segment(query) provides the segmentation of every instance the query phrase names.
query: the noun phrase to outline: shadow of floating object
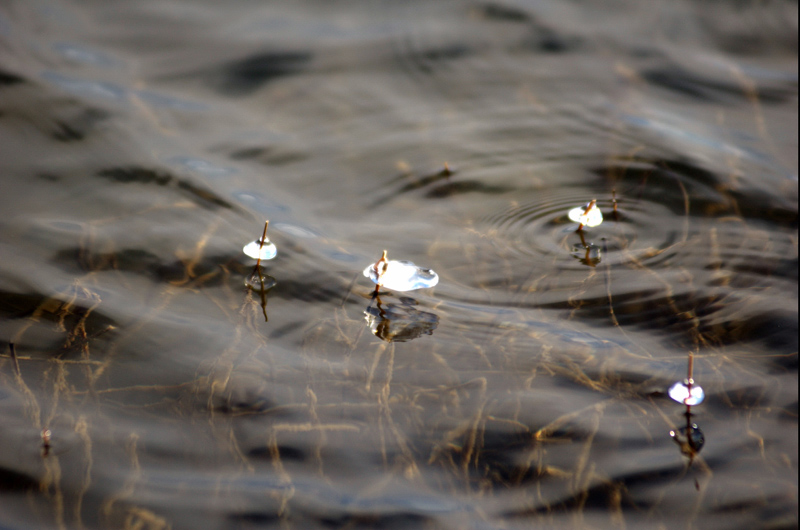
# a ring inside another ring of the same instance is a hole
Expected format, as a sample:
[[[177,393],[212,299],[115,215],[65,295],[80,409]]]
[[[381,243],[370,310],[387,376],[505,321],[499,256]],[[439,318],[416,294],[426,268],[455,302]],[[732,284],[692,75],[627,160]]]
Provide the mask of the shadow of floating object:
[[[429,191],[425,197],[437,199],[440,198],[446,198],[455,195],[469,193],[478,193],[494,195],[510,192],[516,189],[512,187],[506,186],[488,185],[479,181],[471,180],[466,180],[455,182],[447,182]]]
[[[122,248],[118,251],[94,253],[79,247],[70,247],[58,251],[49,261],[63,271],[69,273],[77,273],[111,271],[134,274],[156,282],[176,285],[191,280],[196,280],[205,287],[212,287],[224,284],[227,280],[222,272],[226,267],[240,274],[248,274],[252,267],[246,264],[233,261],[229,253],[203,255],[189,270],[186,262],[179,259],[168,261],[161,256],[140,248]]]
[[[498,3],[490,2],[475,8],[474,10],[477,16],[486,20],[498,22],[530,23],[533,17],[524,10]]]
[[[30,475],[19,472],[15,470],[2,467],[0,470],[0,492],[10,493],[19,492],[25,492],[33,490],[39,487],[40,481]]]
[[[263,52],[240,60],[229,63],[221,67],[220,78],[216,83],[220,91],[228,95],[241,96],[251,93],[267,83],[278,78],[294,74],[304,69],[313,57],[309,52]]]
[[[127,183],[154,184],[160,186],[168,186],[174,184],[178,191],[186,195],[201,206],[211,209],[218,207],[232,209],[234,206],[209,190],[201,188],[187,180],[177,178],[168,172],[137,166],[127,166],[104,169],[97,172],[97,176],[120,183]]]
[[[521,46],[522,50],[529,50],[542,53],[563,53],[575,51],[581,46],[582,40],[576,36],[564,35],[555,30],[538,23],[532,23],[529,32],[522,41]]]
[[[698,101],[719,103],[723,104],[737,101],[749,101],[750,95],[743,87],[741,83],[734,79],[726,80],[716,79],[692,72],[677,65],[670,65],[641,72],[642,78],[651,84],[691,98]],[[758,97],[761,102],[769,104],[785,103],[793,97],[797,90],[786,87],[775,87],[759,86],[758,91]]]
[[[0,86],[8,86],[25,83],[26,81],[24,78],[12,73],[4,71],[0,71]]]
[[[443,169],[431,174],[420,176],[408,173],[400,176],[394,180],[404,182],[400,188],[375,201],[372,207],[379,207],[393,199],[398,195],[422,189],[429,188],[425,194],[426,198],[438,199],[447,198],[451,196],[468,193],[478,193],[494,195],[515,191],[516,187],[487,184],[478,180],[454,180],[449,178],[458,173],[458,169],[450,168],[446,163]],[[441,181],[445,181],[440,184],[434,185]]]
[[[428,187],[439,181],[444,180],[448,183],[450,182],[450,177],[458,172],[445,163],[442,169],[435,172],[420,176],[410,171],[404,172],[392,180],[392,185],[397,183],[402,184],[398,189],[387,194],[373,203],[373,207],[379,207],[394,199],[397,195]]]
[[[440,180],[447,179],[456,173],[456,171],[448,166],[450,165],[445,165],[442,169],[434,173],[417,178],[412,174],[405,174],[399,177],[402,180],[410,180],[398,190],[398,193],[403,193],[426,187]]]
[[[155,184],[163,187],[173,181],[173,176],[168,173],[142,167],[131,166],[129,167],[118,167],[101,170],[97,172],[97,176],[121,183]]]
[[[89,108],[70,116],[56,120],[50,132],[50,136],[57,141],[67,143],[84,140],[89,135],[97,130],[97,126],[108,118],[110,114],[102,110]]]
[[[685,474],[684,466],[673,465],[656,469],[639,470],[634,469],[615,474],[612,481],[604,482],[585,488],[581,488],[578,492],[562,494],[556,491],[550,501],[541,500],[524,507],[510,509],[501,513],[502,518],[512,521],[528,520],[542,516],[552,517],[554,513],[569,514],[581,509],[586,512],[603,511],[608,509],[609,499],[618,499],[619,505],[624,509],[649,511],[659,507],[658,501],[634,497],[629,492],[639,487],[669,486]]]
[[[578,37],[564,34],[543,22],[530,11],[493,2],[488,2],[482,6],[475,8],[474,12],[477,17],[486,21],[507,24],[512,23],[527,26],[527,30],[522,39],[517,45],[520,49],[544,53],[557,53],[573,51],[581,45],[582,41]]]
[[[605,179],[609,175],[620,175],[621,182],[631,187],[630,195],[663,205],[677,216],[686,216],[686,199],[682,185],[691,199],[689,215],[703,216],[712,211],[715,215],[736,213],[720,191],[723,177],[693,163],[676,159],[660,158],[649,159],[638,158],[625,165],[618,162],[594,168],[590,171]],[[644,122],[641,126],[647,131],[654,131],[657,125]],[[687,138],[695,142],[701,142],[701,138]]]
[[[620,182],[630,186],[631,195],[666,207],[677,216],[686,216],[686,200],[681,185],[690,199],[689,215],[701,217],[717,217],[728,215],[765,222],[796,231],[798,225],[797,202],[750,188],[740,190],[732,189],[724,191],[726,175],[712,172],[691,162],[671,159],[652,159],[638,158],[627,161],[594,168],[590,172],[605,178],[609,175],[620,175]],[[709,143],[706,138],[681,132],[680,140],[702,145],[721,151],[722,147]],[[643,121],[639,126],[646,132],[664,134],[663,128],[659,124]]]
[[[247,455],[252,458],[264,459],[269,461],[273,461],[279,459],[284,462],[290,461],[302,463],[308,459],[308,452],[298,447],[294,447],[289,445],[280,445],[271,447],[266,445],[259,445],[247,450]]]
[[[249,414],[262,415],[275,406],[275,404],[267,394],[265,385],[249,384],[235,386],[225,394],[219,395],[214,395],[211,400],[206,401],[204,405],[213,412],[240,416]]]
[[[365,310],[365,318],[370,329],[374,335],[387,342],[404,342],[412,340],[424,335],[431,335],[438,325],[439,318],[436,314],[419,310],[413,307],[419,303],[414,299],[407,297],[400,298],[400,303],[390,303],[384,304],[379,295],[374,297],[375,307],[371,302]]]
[[[58,331],[55,336],[55,342],[35,348],[39,352],[47,352],[46,356],[41,356],[36,358],[72,358],[82,355],[80,346],[116,328],[116,320],[105,314],[99,306],[101,301],[100,293],[75,288],[71,286],[50,297],[39,293],[16,293],[8,291],[0,291],[0,321],[10,321],[35,318],[37,324],[54,324],[73,331],[80,324],[82,330],[80,336],[69,334],[70,342],[64,345],[64,336]],[[39,340],[45,340],[45,336],[41,336]],[[0,400],[4,396],[0,392]]]
[[[667,343],[685,349],[693,348],[695,333],[700,332],[709,344],[717,346],[752,343],[758,341],[778,350],[773,352],[793,356],[797,350],[797,331],[796,314],[789,315],[787,311],[760,311],[753,315],[742,317],[738,314],[717,316],[727,307],[715,294],[691,293],[669,296],[656,289],[641,289],[630,293],[616,293],[614,297],[614,314],[620,326],[653,331]],[[607,296],[581,298],[580,317],[593,325],[605,325],[616,326],[609,317]],[[574,309],[567,300],[523,306],[545,309],[570,311]],[[697,320],[682,318],[683,314],[690,311],[697,316]]]

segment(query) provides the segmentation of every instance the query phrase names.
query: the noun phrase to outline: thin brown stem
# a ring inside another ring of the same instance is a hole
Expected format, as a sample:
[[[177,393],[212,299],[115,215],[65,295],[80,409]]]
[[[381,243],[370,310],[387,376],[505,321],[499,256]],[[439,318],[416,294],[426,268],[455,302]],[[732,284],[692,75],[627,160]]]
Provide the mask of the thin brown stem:
[[[9,343],[10,353],[12,360],[13,360],[15,372],[18,377],[21,377],[21,373],[18,359],[16,355],[15,347],[14,343]]]
[[[254,278],[258,279],[262,286],[262,292],[263,290],[263,278],[261,274],[260,267],[262,251],[264,245],[266,241],[266,236],[269,222],[270,221],[266,219],[263,232],[261,237],[259,241],[259,248],[257,260],[249,281],[252,282]]]
[[[377,286],[375,291],[376,293],[381,286],[380,280],[383,275],[388,267],[387,250],[384,249],[381,258],[375,263],[374,268],[376,275],[376,282]]]
[[[270,221],[266,219],[263,232],[259,242],[259,254],[256,265],[256,271],[260,265],[261,259],[261,253],[264,244],[266,240],[266,236],[269,222]]]

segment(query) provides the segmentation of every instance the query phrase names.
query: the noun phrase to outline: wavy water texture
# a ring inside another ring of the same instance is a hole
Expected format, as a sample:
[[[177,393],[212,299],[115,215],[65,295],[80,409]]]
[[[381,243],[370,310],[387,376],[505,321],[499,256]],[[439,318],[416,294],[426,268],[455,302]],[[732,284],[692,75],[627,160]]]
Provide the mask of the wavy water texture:
[[[0,256],[0,529],[281,529],[790,528],[797,527],[797,3],[792,1],[490,1],[324,2],[38,0],[0,5]],[[437,286],[403,293],[373,284],[361,274],[382,252],[437,271]],[[705,392],[703,403],[689,407],[673,402],[666,390],[688,377]],[[261,235],[265,219],[278,256],[257,264],[241,248]],[[604,223],[580,230],[567,214],[595,199]]]

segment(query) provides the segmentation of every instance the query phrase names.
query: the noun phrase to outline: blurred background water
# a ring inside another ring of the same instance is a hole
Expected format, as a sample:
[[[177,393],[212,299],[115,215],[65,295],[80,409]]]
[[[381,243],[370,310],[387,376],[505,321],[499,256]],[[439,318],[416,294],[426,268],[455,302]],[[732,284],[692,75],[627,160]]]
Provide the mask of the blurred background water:
[[[605,528],[789,529],[797,527],[797,130],[797,1],[707,0],[294,1],[6,0],[0,3],[0,341],[0,529],[249,529],[253,528],[442,529]],[[383,289],[377,298],[362,271],[386,250],[440,274],[435,288],[403,293]],[[241,248],[260,235],[265,219],[279,255],[265,264],[266,290],[245,288],[254,264]],[[668,397],[667,388],[691,374],[706,400],[688,410]],[[606,222],[579,234],[566,212],[595,198]],[[680,429],[695,425],[702,436],[680,446]]]

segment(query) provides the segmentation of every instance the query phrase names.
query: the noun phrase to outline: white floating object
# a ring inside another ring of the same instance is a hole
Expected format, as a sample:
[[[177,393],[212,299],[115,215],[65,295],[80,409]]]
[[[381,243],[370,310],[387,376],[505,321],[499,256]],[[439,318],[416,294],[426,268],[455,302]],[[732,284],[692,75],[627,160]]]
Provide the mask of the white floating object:
[[[264,238],[263,246],[260,239],[258,239],[250,243],[243,247],[243,252],[248,256],[254,259],[269,260],[274,258],[277,254],[277,248],[268,238]]]
[[[678,382],[672,385],[668,391],[670,397],[677,402],[691,406],[697,405],[703,402],[705,396],[702,387],[693,383],[695,382],[690,379],[685,379],[684,381]]]
[[[596,204],[596,200],[592,200],[584,206],[575,208],[569,211],[568,216],[571,221],[590,227],[594,227],[600,225],[603,221],[603,216],[601,211]]]
[[[435,286],[438,282],[438,275],[432,270],[418,267],[413,263],[408,261],[386,260],[386,251],[384,251],[382,258],[364,269],[363,275],[379,286],[398,291],[407,291]]]

